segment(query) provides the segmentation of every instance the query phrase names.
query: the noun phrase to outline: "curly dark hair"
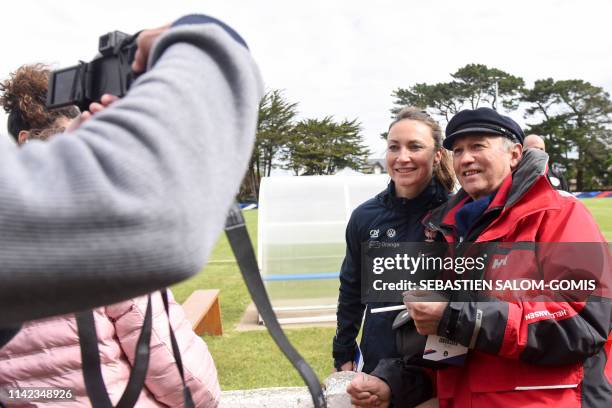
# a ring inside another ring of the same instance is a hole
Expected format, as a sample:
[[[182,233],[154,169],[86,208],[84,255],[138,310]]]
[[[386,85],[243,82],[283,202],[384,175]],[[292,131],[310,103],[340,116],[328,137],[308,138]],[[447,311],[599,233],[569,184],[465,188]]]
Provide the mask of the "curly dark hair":
[[[0,83],[0,104],[8,115],[7,127],[10,134],[17,140],[20,131],[25,130],[29,131],[34,130],[40,131],[52,127],[57,119],[63,117],[74,118],[80,114],[78,108],[71,106],[51,111],[47,110],[45,105],[47,96],[49,67],[43,64],[38,63],[30,65],[23,65],[10,75],[8,79]]]

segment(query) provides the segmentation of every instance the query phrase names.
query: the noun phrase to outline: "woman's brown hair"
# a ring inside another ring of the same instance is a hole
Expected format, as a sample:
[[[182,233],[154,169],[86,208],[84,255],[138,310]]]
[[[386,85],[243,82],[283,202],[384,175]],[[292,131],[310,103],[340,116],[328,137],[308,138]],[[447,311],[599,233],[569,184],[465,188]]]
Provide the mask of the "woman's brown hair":
[[[431,130],[434,141],[435,150],[441,150],[441,155],[440,162],[434,166],[433,175],[448,192],[452,192],[455,186],[455,175],[452,166],[452,158],[446,149],[442,148],[443,137],[441,128],[437,121],[432,118],[426,111],[415,107],[405,107],[399,111],[395,118],[389,126],[389,131],[393,125],[400,121],[406,119],[414,120],[422,123],[428,126]]]
[[[47,110],[45,105],[47,96],[49,68],[45,64],[40,64],[23,65],[10,75],[8,79],[0,83],[0,103],[9,116],[7,125],[9,133],[17,140],[20,131],[24,130],[28,131],[35,130],[41,131],[52,127],[57,119],[62,117],[73,118],[79,115],[77,107],[71,106],[51,111]]]

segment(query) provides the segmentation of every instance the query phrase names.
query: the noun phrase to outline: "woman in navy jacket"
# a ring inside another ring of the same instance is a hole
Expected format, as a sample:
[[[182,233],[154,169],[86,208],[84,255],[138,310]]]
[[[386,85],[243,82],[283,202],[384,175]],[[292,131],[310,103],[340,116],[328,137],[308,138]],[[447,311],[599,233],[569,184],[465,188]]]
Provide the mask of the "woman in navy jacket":
[[[399,112],[396,118],[390,125],[387,139],[386,166],[391,180],[387,189],[362,204],[353,211],[346,230],[346,254],[341,268],[337,318],[337,330],[333,342],[333,355],[335,369],[340,371],[353,370],[356,348],[356,339],[365,309],[366,313],[360,347],[363,355],[364,364],[363,371],[368,372],[373,370],[380,359],[397,356],[394,334],[391,327],[397,312],[370,314],[370,309],[389,305],[371,303],[366,305],[361,303],[361,244],[367,241],[394,242],[423,242],[426,238],[421,220],[430,210],[446,202],[454,186],[454,177],[450,160],[442,146],[442,132],[438,123],[425,112],[415,108],[405,108]]]

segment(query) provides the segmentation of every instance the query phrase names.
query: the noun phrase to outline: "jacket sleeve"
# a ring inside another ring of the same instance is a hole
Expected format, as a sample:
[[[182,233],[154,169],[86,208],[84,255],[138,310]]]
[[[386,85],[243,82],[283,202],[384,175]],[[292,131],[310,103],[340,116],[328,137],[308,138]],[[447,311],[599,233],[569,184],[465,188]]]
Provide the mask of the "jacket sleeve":
[[[254,140],[262,82],[248,49],[221,25],[210,20],[174,27],[159,38],[150,58],[148,71],[135,81],[126,96],[85,123],[75,133],[58,135],[47,142],[34,141],[19,149],[6,138],[0,138],[0,304],[0,327],[23,321],[115,303],[171,285],[200,271],[224,224],[226,214],[247,168]]]
[[[340,284],[337,311],[337,325],[336,334],[333,340],[333,356],[336,369],[340,365],[353,360],[356,348],[356,338],[360,328],[365,307],[361,302],[361,246],[359,230],[356,224],[356,216],[354,211],[349,221],[346,231],[346,254],[340,272]]]
[[[382,359],[370,374],[385,381],[391,390],[391,397],[392,407],[397,408],[409,408],[414,407],[434,397],[432,375],[434,374],[422,367],[411,365],[408,360],[400,358],[394,359]]]
[[[195,406],[208,408],[217,407],[220,396],[220,391],[215,364],[205,342],[192,331],[190,323],[186,320],[182,307],[176,303],[168,289],[169,301],[170,321],[181,353],[186,383],[192,394]],[[178,369],[173,355],[166,314],[160,294],[157,292],[152,295],[152,311],[153,317],[149,367],[144,385],[159,402],[172,407],[184,407],[183,389]],[[119,342],[130,363],[133,364],[135,350],[146,310],[147,298],[143,296],[138,298],[107,307],[107,313],[114,322]]]
[[[466,346],[471,346],[478,350],[508,358],[520,359],[530,363],[544,365],[561,365],[581,362],[598,352],[606,343],[610,335],[612,318],[612,304],[609,297],[609,283],[611,276],[609,249],[591,215],[576,199],[566,207],[544,216],[541,222],[547,227],[538,238],[538,259],[543,280],[564,279],[568,280],[595,279],[601,289],[596,296],[589,296],[588,301],[514,302],[451,302],[445,311],[437,333],[450,338]]]

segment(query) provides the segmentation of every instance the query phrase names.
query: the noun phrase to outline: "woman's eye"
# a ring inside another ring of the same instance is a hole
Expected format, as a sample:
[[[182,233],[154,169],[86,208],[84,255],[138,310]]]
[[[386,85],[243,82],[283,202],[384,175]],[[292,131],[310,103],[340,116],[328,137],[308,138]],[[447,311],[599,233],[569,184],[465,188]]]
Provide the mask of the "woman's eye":
[[[392,152],[395,152],[399,150],[399,147],[396,145],[390,145],[392,146],[388,146],[388,150]]]
[[[413,145],[409,147],[409,150],[415,152],[417,152],[423,149],[423,146],[417,145]]]

